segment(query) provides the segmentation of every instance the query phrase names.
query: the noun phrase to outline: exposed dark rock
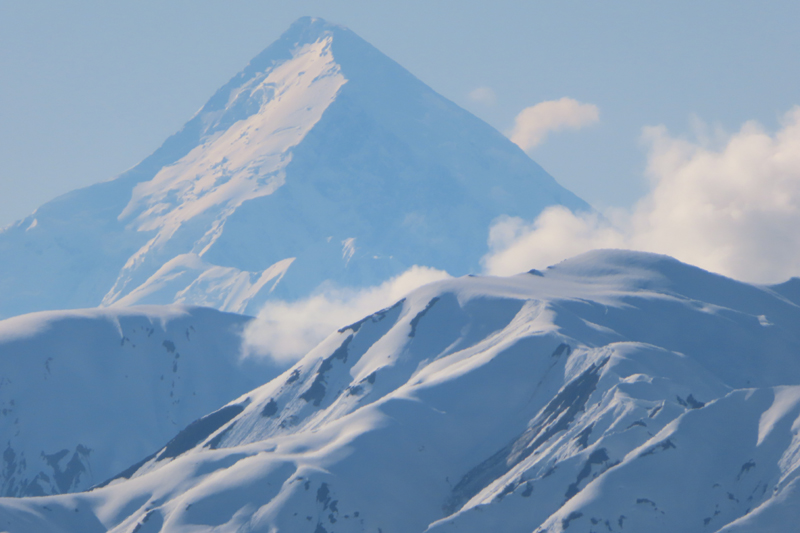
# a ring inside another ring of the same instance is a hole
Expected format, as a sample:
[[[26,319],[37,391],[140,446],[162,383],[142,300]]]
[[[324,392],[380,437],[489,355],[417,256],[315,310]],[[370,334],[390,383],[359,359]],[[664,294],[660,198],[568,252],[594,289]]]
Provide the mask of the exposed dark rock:
[[[652,447],[648,450],[641,454],[640,457],[643,457],[655,454],[659,451],[663,451],[667,450],[671,448],[676,448],[675,444],[668,438]]]
[[[445,512],[452,513],[490,483],[503,475],[530,455],[540,446],[558,433],[567,429],[579,412],[583,411],[600,378],[600,371],[609,359],[592,365],[581,374],[565,385],[556,395],[536,416],[532,421],[529,428],[519,437],[499,451],[466,473],[453,489],[451,497],[444,507]]]
[[[260,414],[263,417],[271,417],[278,413],[278,404],[274,399],[270,399],[268,403],[265,405]]]
[[[331,498],[330,490],[327,483],[323,482],[317,492],[316,497],[316,501],[323,504],[323,510],[328,509]]]
[[[344,327],[338,330],[339,333],[343,333],[348,330],[354,331],[352,333],[357,333],[361,326],[367,322],[377,323],[383,320],[389,312],[404,304],[405,297],[390,307],[385,308],[354,323]]]
[[[572,521],[581,518],[584,514],[580,512],[571,512],[566,518],[562,519],[562,529],[567,529]]]
[[[408,336],[413,338],[415,335],[417,326],[420,321],[429,310],[439,301],[440,297],[433,297],[428,303],[425,308],[421,311],[410,321],[411,329]]]
[[[533,485],[530,481],[525,483],[525,488],[522,493],[521,495],[524,497],[530,497],[533,492]]]
[[[594,424],[590,424],[590,425],[583,429],[578,435],[575,440],[576,444],[577,444],[582,448],[586,448],[588,445],[589,438],[593,429]]]
[[[639,504],[647,504],[652,505],[654,509],[658,507],[656,505],[653,501],[646,498],[637,498],[636,503]]]
[[[191,423],[182,431],[168,443],[158,456],[158,460],[173,458],[189,450],[203,441],[225,424],[241,413],[244,409],[244,405],[230,405],[222,408]]]
[[[344,341],[341,346],[334,351],[330,356],[323,360],[311,385],[300,397],[307,402],[313,402],[313,406],[319,406],[324,398],[326,391],[326,383],[325,374],[332,369],[334,360],[347,361],[348,347],[354,336],[350,335]]]
[[[703,407],[704,407],[705,403],[699,401],[694,398],[692,394],[689,394],[689,395],[686,400],[686,404],[692,409],[699,409]]]
[[[88,461],[91,450],[81,445],[78,445],[72,456],[63,469],[59,463],[69,455],[69,450],[65,449],[53,454],[47,455],[43,451],[41,455],[53,472],[53,477],[60,492],[63,493],[71,491],[79,481],[82,474],[86,472],[86,467],[83,461]]]
[[[569,486],[564,497],[568,500],[580,492],[580,485],[581,481],[589,476],[592,471],[592,466],[605,463],[609,460],[606,449],[602,448],[592,452],[578,475],[576,481]]]
[[[562,355],[563,354],[567,354],[565,355],[569,356],[571,352],[571,348],[568,344],[564,343],[560,343],[556,348],[552,354],[552,357],[558,357]]]
[[[753,460],[751,460],[743,464],[738,475],[737,476],[737,481],[740,480],[742,475],[747,472],[753,468],[755,468],[756,464]]]
[[[225,437],[235,426],[237,422],[233,422],[222,431],[212,438],[205,446],[206,447],[212,449],[218,449],[220,444]]]

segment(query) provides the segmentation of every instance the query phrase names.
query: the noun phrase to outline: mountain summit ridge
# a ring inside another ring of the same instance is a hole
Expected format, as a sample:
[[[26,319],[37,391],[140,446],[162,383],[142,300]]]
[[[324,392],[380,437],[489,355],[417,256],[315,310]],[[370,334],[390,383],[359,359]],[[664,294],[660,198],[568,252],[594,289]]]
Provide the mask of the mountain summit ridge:
[[[800,307],[768,288],[742,283],[658,255],[606,249],[588,253],[546,269],[507,277],[464,276],[424,285],[393,305],[335,332],[283,374],[196,421],[158,450],[91,492],[24,499],[0,499],[0,523],[12,533],[109,531],[113,532],[270,531],[359,533],[364,531],[558,533],[575,531],[724,532],[786,531],[797,517],[800,480],[800,330]]]
[[[376,285],[418,263],[460,275],[478,270],[491,221],[502,214],[532,219],[548,205],[561,204],[576,210],[590,207],[565,189],[500,133],[441,96],[348,29],[313,18],[302,18],[217,91],[183,128],[139,164],[114,179],[63,195],[0,233],[0,255],[14,259],[0,264],[0,317],[41,310],[114,305],[179,303],[211,306],[224,311],[254,313],[267,298],[295,299],[306,295],[325,281],[352,286]]]

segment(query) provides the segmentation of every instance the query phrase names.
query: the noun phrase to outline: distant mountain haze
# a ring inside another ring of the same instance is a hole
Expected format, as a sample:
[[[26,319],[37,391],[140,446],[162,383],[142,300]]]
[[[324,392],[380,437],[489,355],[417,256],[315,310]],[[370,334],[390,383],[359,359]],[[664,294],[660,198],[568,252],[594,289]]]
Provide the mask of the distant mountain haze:
[[[268,298],[294,299],[305,296],[324,282],[356,287],[375,285],[418,263],[460,275],[479,271],[491,221],[502,214],[532,219],[549,205],[587,211],[590,206],[565,189],[502,134],[438,94],[352,32],[319,19],[303,18],[221,88],[186,125],[140,164],[112,180],[68,193],[40,207],[35,213],[0,232],[0,318],[40,310],[140,304],[196,304],[233,312],[254,314]]]

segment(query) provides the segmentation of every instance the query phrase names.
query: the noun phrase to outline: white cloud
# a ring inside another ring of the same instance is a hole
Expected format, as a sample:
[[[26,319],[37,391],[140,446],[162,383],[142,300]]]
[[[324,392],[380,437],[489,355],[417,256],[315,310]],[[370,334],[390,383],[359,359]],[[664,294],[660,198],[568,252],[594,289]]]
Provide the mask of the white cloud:
[[[496,93],[489,87],[483,86],[474,89],[468,94],[468,98],[473,102],[488,106],[492,106],[496,104]]]
[[[771,283],[800,275],[800,107],[795,107],[785,115],[781,129],[772,136],[754,122],[748,122],[738,132],[723,139],[718,148],[710,148],[706,142],[695,142],[671,137],[663,127],[644,128],[644,137],[649,146],[647,173],[652,181],[652,191],[629,212],[609,213],[605,218],[586,214],[573,214],[562,208],[550,208],[530,225],[516,219],[502,219],[495,223],[490,234],[490,252],[483,260],[488,273],[505,274],[543,267],[581,252],[604,247],[626,248],[667,254],[700,267],[745,281]]]
[[[549,133],[566,129],[580,129],[599,120],[599,111],[596,105],[581,103],[573,99],[565,97],[558,100],[546,101],[524,109],[515,117],[515,124],[509,135],[510,140],[520,146],[523,150],[528,151],[542,143]]]
[[[592,249],[625,247],[625,239],[616,229],[602,222],[598,215],[590,213],[574,214],[563,206],[554,206],[545,210],[534,222],[529,224],[517,217],[503,217],[494,222],[490,230],[489,241],[490,253],[482,259],[486,272],[493,275],[511,275],[535,268],[542,268]]]
[[[266,304],[244,332],[244,356],[270,357],[281,363],[297,360],[335,330],[357,321],[396,302],[415,289],[429,283],[450,277],[446,272],[426,267],[415,266],[378,286],[361,289],[343,288],[333,288],[296,302],[273,301]]]

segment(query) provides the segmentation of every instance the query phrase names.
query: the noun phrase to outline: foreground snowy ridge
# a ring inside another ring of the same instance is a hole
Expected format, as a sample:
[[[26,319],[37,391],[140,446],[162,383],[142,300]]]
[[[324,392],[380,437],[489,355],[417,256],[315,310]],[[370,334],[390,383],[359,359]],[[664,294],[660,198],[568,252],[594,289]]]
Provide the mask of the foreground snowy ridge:
[[[798,519],[800,446],[800,311],[795,281],[771,288],[757,287],[714,275],[663,256],[602,250],[548,268],[508,278],[465,277],[424,286],[393,306],[335,333],[281,376],[193,423],[164,447],[101,487],[86,493],[38,498],[0,500],[0,526],[10,531],[113,532],[416,532],[783,531]]]

